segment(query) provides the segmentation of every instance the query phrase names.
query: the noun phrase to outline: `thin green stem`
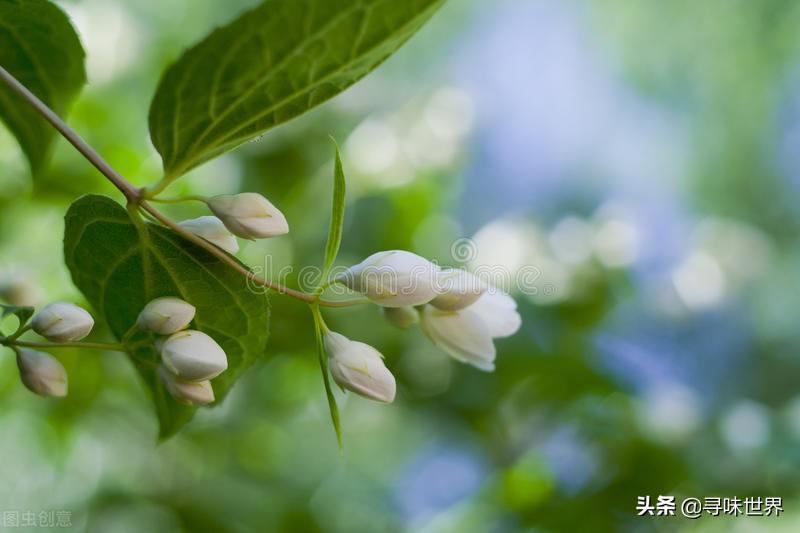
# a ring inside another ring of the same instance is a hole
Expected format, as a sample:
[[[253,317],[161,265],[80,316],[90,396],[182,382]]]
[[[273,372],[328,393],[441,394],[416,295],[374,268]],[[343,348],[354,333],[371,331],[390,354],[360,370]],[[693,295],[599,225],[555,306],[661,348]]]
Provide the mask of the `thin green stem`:
[[[323,334],[327,334],[330,330],[325,322],[318,305],[313,304],[310,306],[312,314],[314,318],[315,324],[322,333]]]
[[[330,280],[323,283],[315,289],[312,293],[317,299],[319,304],[325,307],[331,307],[338,308],[369,304],[373,303],[372,301],[366,298],[360,298],[344,300],[326,300],[322,298],[324,291],[339,282],[335,280]]]
[[[132,222],[136,229],[140,240],[144,243],[149,244],[149,243],[146,225],[139,212],[138,204],[130,202],[126,205],[126,209]]]
[[[318,301],[319,305],[324,307],[337,308],[354,307],[352,306],[364,305],[374,303],[368,299],[363,298],[344,300],[326,300],[320,298]]]
[[[322,296],[327,289],[341,282],[335,279],[333,279],[321,283],[312,293],[318,300],[321,305],[328,307],[348,307],[373,303],[372,301],[366,298],[361,298],[337,301],[335,300],[326,300],[322,299]]]
[[[2,344],[11,347],[41,348],[46,349],[75,348],[125,352],[124,345],[117,343],[101,343],[79,342],[53,343],[36,342],[16,340],[6,339]]]
[[[149,191],[147,191],[148,195],[146,197],[149,201],[159,203],[163,203],[174,204],[192,201],[200,202],[204,203],[207,202],[208,198],[203,196],[197,195],[189,195],[181,197],[165,198],[155,197],[149,196]]]
[[[126,332],[121,338],[122,344],[127,344],[130,340],[133,335],[138,331],[139,331],[138,324],[134,322],[134,325],[129,328]]]
[[[161,180],[151,187],[146,188],[143,192],[143,195],[148,198],[151,198],[159,194],[169,186],[176,178],[172,176],[164,176]]]
[[[309,307],[312,313],[315,325],[315,336],[317,347],[318,357],[330,413],[340,451],[342,450],[342,439],[340,419],[337,402],[334,396],[329,374],[328,365],[328,359],[325,350],[323,338],[323,334],[330,332],[325,323],[318,305],[312,303]]]
[[[313,292],[314,295],[319,296],[323,294],[325,290],[335,283],[335,281],[329,280],[328,281],[322,282],[316,288]]]
[[[17,339],[22,335],[28,331],[32,329],[32,327],[30,324],[26,324],[26,325],[20,328],[14,333],[5,339],[7,341],[13,341]]]

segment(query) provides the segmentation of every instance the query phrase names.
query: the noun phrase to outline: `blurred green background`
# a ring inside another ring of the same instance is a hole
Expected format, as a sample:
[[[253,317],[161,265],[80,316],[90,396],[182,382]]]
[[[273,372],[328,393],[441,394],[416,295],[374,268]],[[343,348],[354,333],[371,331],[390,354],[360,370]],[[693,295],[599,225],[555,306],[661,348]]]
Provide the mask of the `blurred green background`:
[[[351,264],[377,250],[405,248],[448,265],[508,271],[524,322],[519,334],[500,342],[496,373],[485,374],[447,359],[417,331],[399,332],[386,324],[374,306],[326,313],[331,328],[380,348],[399,382],[398,400],[389,407],[342,394],[344,451],[337,450],[314,352],[312,319],[304,305],[275,295],[268,358],[248,372],[222,405],[203,411],[176,438],[156,447],[156,421],[142,385],[123,355],[59,351],[70,375],[70,396],[59,402],[35,397],[20,385],[11,351],[0,352],[0,510],[69,510],[75,529],[100,532],[179,531],[423,532],[590,531],[798,531],[800,445],[800,252],[798,247],[800,166],[800,2],[775,0],[644,1],[453,0],[386,65],[334,101],[189,174],[170,189],[173,194],[261,191],[284,211],[293,229],[289,236],[244,245],[239,258],[274,273],[291,265],[290,284],[304,265],[319,264],[325,240],[332,168],[330,134],[340,140],[349,181],[348,212],[340,264]],[[58,2],[70,14],[88,52],[89,82],[68,121],[123,174],[140,186],[159,179],[160,159],[148,141],[146,111],[160,73],[185,48],[256,0],[88,0]],[[62,217],[70,202],[85,192],[117,193],[67,143],[59,142],[49,171],[34,182],[14,138],[0,128],[0,280],[8,298],[40,303],[61,299],[82,302],[61,260]],[[786,512],[780,517],[636,517],[637,495],[687,497],[782,496]],[[192,205],[166,209],[176,219],[206,214]],[[109,339],[101,326],[91,338]]]

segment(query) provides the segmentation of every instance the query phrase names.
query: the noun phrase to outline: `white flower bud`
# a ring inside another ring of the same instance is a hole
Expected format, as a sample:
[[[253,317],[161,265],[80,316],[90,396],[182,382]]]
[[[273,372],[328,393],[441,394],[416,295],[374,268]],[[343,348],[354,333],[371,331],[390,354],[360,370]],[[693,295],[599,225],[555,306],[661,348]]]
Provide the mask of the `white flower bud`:
[[[207,205],[232,233],[240,237],[248,239],[266,238],[286,234],[289,230],[286,218],[274,205],[261,195],[256,193],[241,193],[236,195],[223,195],[212,198],[207,201]]]
[[[209,336],[202,332],[193,330],[184,330],[171,335],[161,346],[161,354],[164,365],[180,379],[184,381],[198,382],[213,379],[227,369],[227,358],[225,353],[219,345]]]
[[[17,363],[20,373],[21,381],[31,391],[41,396],[63,397],[67,395],[68,381],[66,370],[60,362],[48,353],[19,347],[17,351]]]
[[[375,400],[388,403],[393,401],[396,393],[396,383],[394,377],[384,364],[381,354],[374,348],[364,343],[353,341],[338,333],[328,332],[325,336],[324,342],[326,350],[329,356],[329,369],[336,383],[345,388],[365,397]]]
[[[466,310],[458,311],[445,311],[437,309],[432,306],[426,306],[421,313],[421,327],[423,331],[435,345],[457,360],[474,366],[479,369],[486,371],[493,371],[496,354],[496,350],[487,326],[477,315]]]
[[[142,329],[164,335],[170,335],[186,328],[193,319],[196,311],[195,307],[181,299],[173,297],[161,297],[153,300],[148,303],[139,314],[137,321],[137,325]]]
[[[421,326],[425,334],[440,348],[454,358],[486,371],[493,371],[496,354],[493,338],[509,336],[516,332],[521,324],[521,318],[516,309],[516,302],[507,294],[496,292],[486,292],[473,304],[458,311],[447,311],[438,309],[432,306],[425,306],[421,314]]]
[[[9,304],[19,306],[36,306],[42,300],[42,293],[39,287],[30,280],[21,275],[11,275],[0,279],[0,300],[3,300]]]
[[[238,253],[239,247],[238,242],[235,236],[228,230],[220,219],[214,216],[202,216],[197,218],[183,221],[178,223],[180,227],[206,240],[224,250],[232,254]]]
[[[351,289],[361,293],[378,305],[386,307],[396,307],[420,305],[428,302],[436,296],[435,279],[439,269],[436,265],[417,255],[407,251],[395,250],[375,253],[360,263],[351,267],[334,280],[343,284]]]
[[[487,327],[491,336],[495,338],[507,337],[512,335],[518,331],[521,326],[521,317],[517,310],[517,302],[508,294],[493,290],[487,292],[482,296],[473,304],[467,308],[471,312],[478,315]]]
[[[435,307],[442,310],[454,311],[466,308],[476,301],[486,292],[487,288],[486,284],[472,274],[462,269],[450,269],[446,270],[441,270],[437,277],[437,292],[439,293],[430,303]]]
[[[383,314],[387,321],[398,328],[405,329],[418,322],[419,320],[419,313],[413,306],[404,306],[395,308],[387,307],[381,307]]]
[[[31,322],[33,330],[40,335],[53,342],[68,342],[82,339],[88,335],[93,327],[94,321],[91,315],[85,310],[78,306],[68,302],[56,302],[46,306],[34,316]]]
[[[159,375],[169,393],[180,403],[187,405],[206,405],[214,402],[215,398],[213,389],[209,380],[197,382],[182,381],[178,378],[163,365],[158,368]]]

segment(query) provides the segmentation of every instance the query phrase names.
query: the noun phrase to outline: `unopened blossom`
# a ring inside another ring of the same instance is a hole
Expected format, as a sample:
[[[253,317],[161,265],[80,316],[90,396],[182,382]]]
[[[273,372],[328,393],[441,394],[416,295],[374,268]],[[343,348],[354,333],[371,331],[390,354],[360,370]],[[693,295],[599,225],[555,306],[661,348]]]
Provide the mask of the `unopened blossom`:
[[[488,328],[478,315],[467,310],[455,311],[444,311],[431,306],[425,306],[421,314],[421,326],[424,332],[435,345],[459,361],[470,364],[482,370],[489,371],[494,370],[494,362],[496,355],[496,350]]]
[[[487,326],[492,337],[497,338],[507,337],[512,335],[518,331],[521,325],[521,317],[517,309],[517,303],[510,295],[494,290],[490,290],[468,308],[473,313],[477,314]]]
[[[194,318],[196,311],[195,307],[184,300],[174,297],[160,297],[149,302],[140,313],[137,320],[137,325],[142,329],[164,335],[170,335],[186,328]]]
[[[163,343],[160,350],[163,364],[181,380],[197,382],[213,379],[227,369],[228,364],[226,355],[222,348],[209,336],[203,332],[192,330],[184,330],[176,333],[167,338]]]
[[[404,250],[394,250],[375,253],[360,263],[349,268],[334,280],[353,290],[361,293],[376,304],[386,307],[398,307],[419,305],[429,302],[437,295],[436,286],[436,277],[439,267],[419,255]]]
[[[94,324],[93,318],[87,311],[76,305],[68,302],[56,302],[46,306],[33,317],[31,325],[35,332],[53,342],[68,342],[82,339],[90,333]]]
[[[384,364],[382,355],[373,347],[364,343],[351,340],[337,332],[327,332],[324,339],[325,348],[329,357],[329,368],[335,382],[343,388],[354,392],[365,397],[375,400],[388,403],[393,401],[396,393],[396,383],[394,377]]]
[[[409,306],[405,306],[401,307],[382,307],[382,312],[387,321],[398,328],[405,329],[419,322],[419,313],[416,308]]]
[[[212,403],[216,399],[210,381],[206,380],[197,382],[185,381],[180,379],[167,368],[163,365],[158,368],[158,373],[168,392],[180,403],[187,405],[206,405]]]
[[[182,221],[177,224],[184,229],[206,240],[231,254],[235,254],[239,249],[237,238],[229,231],[218,217],[212,216],[202,216],[197,218]]]
[[[207,200],[207,204],[212,211],[234,235],[248,239],[255,239],[272,237],[285,234],[289,231],[288,223],[284,215],[268,200],[260,194],[249,192],[232,195],[225,195],[217,196]]]
[[[480,298],[487,291],[487,286],[479,278],[463,269],[442,269],[436,277],[438,294],[430,303],[435,307],[442,310],[456,311],[468,307]]]
[[[434,344],[455,359],[485,371],[493,371],[496,352],[493,339],[514,334],[521,326],[521,318],[516,309],[516,302],[509,296],[503,293],[488,291],[469,307],[456,311],[447,311],[426,305],[421,314],[421,327]]]
[[[19,369],[21,381],[31,391],[41,396],[62,397],[67,396],[68,380],[66,371],[62,364],[50,354],[35,350],[24,348],[17,348],[17,364]]]
[[[8,275],[0,279],[0,300],[7,302],[8,304],[20,306],[36,306],[42,297],[41,289],[29,279],[21,275]]]

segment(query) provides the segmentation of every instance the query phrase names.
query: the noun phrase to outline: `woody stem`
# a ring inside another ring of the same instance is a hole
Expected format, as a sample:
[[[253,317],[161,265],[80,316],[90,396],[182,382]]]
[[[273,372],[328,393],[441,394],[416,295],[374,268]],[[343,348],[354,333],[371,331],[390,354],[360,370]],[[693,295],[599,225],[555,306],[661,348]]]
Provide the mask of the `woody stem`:
[[[51,109],[4,68],[0,65],[0,80],[29,104],[40,114],[124,195],[128,203],[138,206],[176,233],[207,251],[254,283],[302,301],[332,307],[341,307],[353,305],[347,302],[332,302],[321,300],[315,295],[292,289],[257,276],[240,263],[212,244],[179,226],[145,201],[145,192],[151,194],[156,191],[149,191],[138,188],[132,184],[105,161],[100,154],[87,143]]]

